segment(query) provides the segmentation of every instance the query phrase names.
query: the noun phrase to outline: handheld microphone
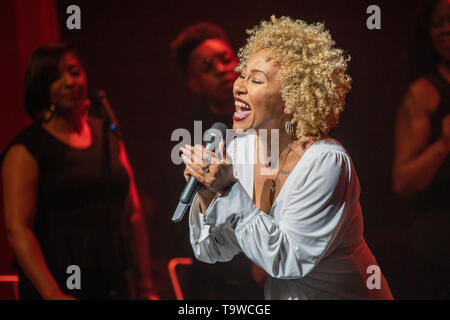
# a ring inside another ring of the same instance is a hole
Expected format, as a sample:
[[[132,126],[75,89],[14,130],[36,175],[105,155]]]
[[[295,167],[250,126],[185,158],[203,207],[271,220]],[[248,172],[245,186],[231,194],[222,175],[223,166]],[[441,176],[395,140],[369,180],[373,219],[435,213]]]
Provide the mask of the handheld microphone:
[[[200,183],[191,175],[185,187],[180,196],[178,205],[172,217],[172,221],[177,222],[181,221],[188,207],[190,206],[195,194],[197,193]],[[206,133],[205,144],[205,149],[210,150],[208,151],[218,150],[219,143],[223,140],[225,140],[226,130],[227,129],[226,125],[220,122],[216,122]]]

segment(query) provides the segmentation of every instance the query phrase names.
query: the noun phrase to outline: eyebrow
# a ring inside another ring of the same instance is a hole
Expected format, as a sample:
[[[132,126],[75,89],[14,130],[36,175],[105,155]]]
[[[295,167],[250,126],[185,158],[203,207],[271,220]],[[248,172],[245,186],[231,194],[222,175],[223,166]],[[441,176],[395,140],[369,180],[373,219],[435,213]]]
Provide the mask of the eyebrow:
[[[250,73],[254,73],[257,72],[262,73],[268,80],[269,78],[265,72],[261,70],[257,69],[252,69]]]

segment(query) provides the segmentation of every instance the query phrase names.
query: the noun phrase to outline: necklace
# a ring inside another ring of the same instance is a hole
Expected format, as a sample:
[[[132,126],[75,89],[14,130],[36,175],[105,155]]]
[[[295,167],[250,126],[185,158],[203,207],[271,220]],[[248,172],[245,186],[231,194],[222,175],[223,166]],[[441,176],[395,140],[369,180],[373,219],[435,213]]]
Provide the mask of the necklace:
[[[288,157],[292,150],[291,146],[292,144],[293,143],[289,144],[289,150],[284,160],[283,165],[278,171],[277,175],[276,175],[275,179],[271,179],[270,192],[270,205],[272,205],[274,201],[275,197],[276,189],[276,183],[278,179],[279,175],[284,167],[285,167],[287,160]],[[269,166],[271,165],[269,162]]]

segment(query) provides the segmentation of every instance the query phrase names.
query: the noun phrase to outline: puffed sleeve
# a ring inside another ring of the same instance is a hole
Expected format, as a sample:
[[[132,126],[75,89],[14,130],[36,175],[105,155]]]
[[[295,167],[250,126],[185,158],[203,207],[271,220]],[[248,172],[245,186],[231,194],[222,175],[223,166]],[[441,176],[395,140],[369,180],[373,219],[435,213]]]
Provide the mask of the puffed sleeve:
[[[200,207],[198,199],[196,195],[192,203],[189,220],[190,230],[190,241],[196,258],[204,262],[208,263],[223,262],[231,260],[234,256],[241,252],[234,230],[225,226],[220,228],[208,225],[205,222],[205,215],[200,212]]]
[[[235,183],[228,192],[212,202],[206,213],[204,224],[210,228],[232,230],[234,234],[226,233],[230,236],[216,241],[206,234],[204,239],[199,239],[207,242],[200,252],[205,256],[218,257],[220,252],[225,257],[229,250],[221,251],[222,248],[239,248],[253,261],[273,277],[286,279],[303,277],[313,269],[326,254],[332,243],[340,240],[342,227],[350,218],[359,198],[359,184],[348,155],[344,152],[332,150],[318,153],[308,159],[301,169],[302,173],[296,172],[296,180],[291,190],[283,190],[290,193],[282,211],[274,217],[259,210],[255,205],[239,182]]]

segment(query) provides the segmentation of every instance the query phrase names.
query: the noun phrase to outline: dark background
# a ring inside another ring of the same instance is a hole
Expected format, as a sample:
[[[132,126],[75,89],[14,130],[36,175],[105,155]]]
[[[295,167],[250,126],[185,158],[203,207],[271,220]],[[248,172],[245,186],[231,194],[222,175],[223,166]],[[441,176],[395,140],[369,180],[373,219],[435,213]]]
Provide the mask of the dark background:
[[[411,218],[409,201],[397,198],[393,195],[390,182],[393,153],[393,128],[396,109],[408,80],[415,24],[419,12],[425,1],[337,1],[333,0],[295,1],[160,1],[91,1],[58,0],[56,4],[61,40],[69,42],[76,48],[87,70],[90,89],[101,87],[105,90],[122,126],[129,157],[135,173],[138,187],[146,210],[151,240],[154,274],[167,289],[162,291],[163,298],[173,298],[167,274],[167,264],[171,254],[171,217],[174,204],[164,202],[164,193],[179,193],[184,179],[166,181],[165,172],[177,169],[168,160],[168,151],[177,143],[169,141],[172,130],[198,106],[199,101],[187,91],[184,81],[171,58],[169,44],[183,27],[202,20],[209,20],[223,27],[229,35],[235,50],[242,46],[246,37],[245,30],[274,14],[278,16],[285,15],[310,22],[324,22],[338,46],[346,50],[351,57],[349,72],[353,79],[352,86],[340,124],[332,133],[349,151],[359,175],[362,188],[361,201],[364,216],[366,240],[373,251],[390,285],[395,298],[409,298],[410,240],[409,229]],[[66,25],[66,7],[76,3],[81,9],[81,30],[67,30]],[[367,6],[377,4],[381,9],[381,30],[370,30],[366,28]]]

